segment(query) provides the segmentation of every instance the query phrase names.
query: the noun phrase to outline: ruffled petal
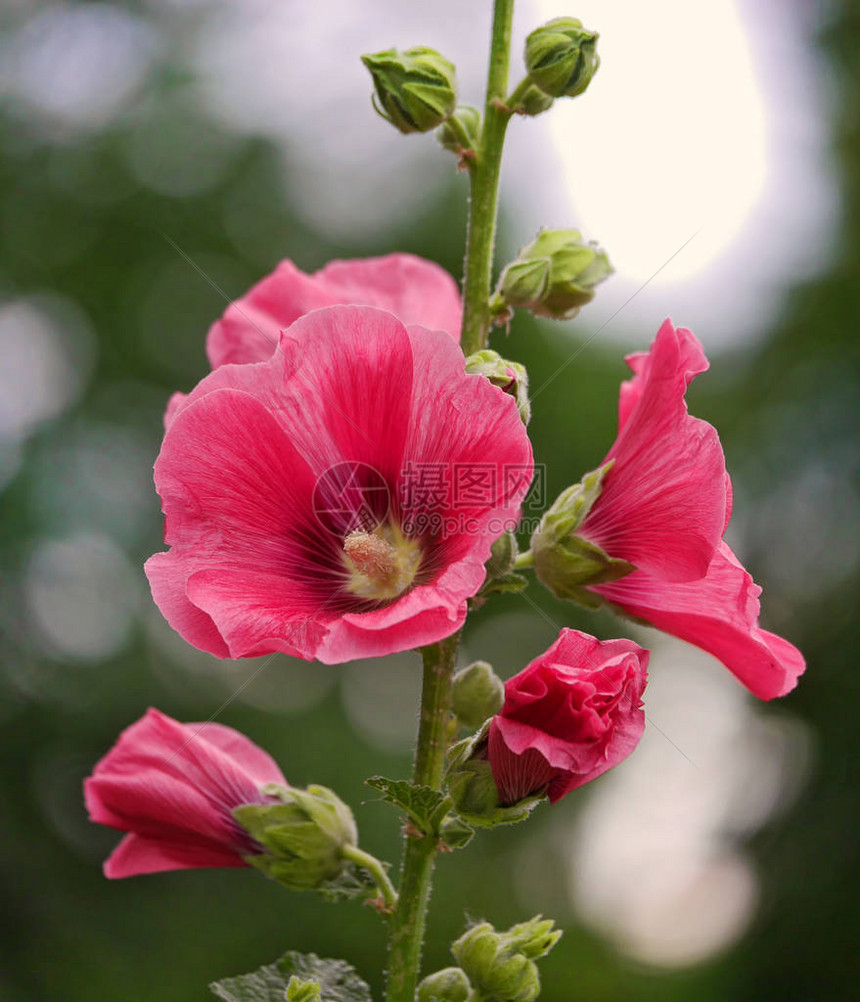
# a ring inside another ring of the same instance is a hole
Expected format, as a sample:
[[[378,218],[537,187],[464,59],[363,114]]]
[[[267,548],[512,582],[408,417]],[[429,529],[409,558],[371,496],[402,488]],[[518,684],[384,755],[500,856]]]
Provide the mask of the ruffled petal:
[[[600,496],[578,532],[614,557],[627,560],[638,568],[668,581],[688,581],[703,577],[720,542],[727,516],[725,459],[715,428],[688,414],[684,394],[691,379],[708,365],[698,341],[688,330],[674,329],[668,320],[662,326],[647,356],[633,356],[630,361],[636,374],[622,391],[620,407],[621,431],[603,462],[614,460]]]
[[[349,261],[335,261],[311,275],[302,272],[289,260],[282,261],[274,272],[229,306],[224,315],[210,330],[207,340],[207,352],[213,369],[228,363],[253,363],[268,359],[275,349],[280,333],[302,316],[316,309],[339,304],[374,306],[392,313],[406,324],[417,324],[446,331],[458,339],[462,313],[458,289],[452,277],[439,266],[409,254],[393,254],[384,257]]]
[[[792,644],[758,627],[760,590],[727,545],[722,543],[704,578],[698,581],[670,584],[643,572],[636,572],[618,581],[591,589],[619,607],[627,614],[647,621],[658,628],[702,648],[721,660],[755,696],[768,700],[790,692],[805,669],[804,657]]]

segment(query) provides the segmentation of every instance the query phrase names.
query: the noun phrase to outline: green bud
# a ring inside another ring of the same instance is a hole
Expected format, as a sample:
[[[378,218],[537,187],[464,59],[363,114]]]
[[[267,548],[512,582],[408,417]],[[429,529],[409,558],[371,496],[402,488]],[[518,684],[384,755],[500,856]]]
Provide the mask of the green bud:
[[[477,733],[453,745],[449,752],[449,762],[446,774],[446,785],[457,814],[470,824],[479,827],[490,827],[500,824],[516,823],[526,819],[532,810],[543,797],[539,795],[527,798],[513,806],[505,807],[500,805],[498,792],[487,756],[487,737],[491,720],[486,720]]]
[[[528,372],[522,364],[504,359],[494,350],[484,349],[466,358],[466,373],[484,375],[492,383],[514,397],[524,424],[528,425],[531,415],[531,408],[528,396]]]
[[[265,794],[279,798],[279,802],[262,805],[247,805],[234,809],[233,816],[264,849],[262,853],[245,857],[246,861],[286,887],[297,890],[317,888],[340,875],[346,866],[341,850],[345,846],[356,846],[357,832],[352,813],[349,808],[333,791],[321,786],[310,786],[305,790],[271,784],[262,789]]]
[[[529,922],[516,926],[506,932],[498,932],[486,921],[470,927],[452,946],[452,952],[479,996],[488,996],[503,1002],[531,1002],[539,995],[540,985],[538,970],[532,959],[546,955],[561,935],[553,930],[553,923],[542,920],[538,915]]]
[[[504,684],[487,662],[477,661],[456,673],[453,678],[452,710],[466,727],[477,729],[488,719],[500,711],[504,702],[505,694]]]
[[[541,230],[534,241],[521,250],[519,256],[503,270],[496,294],[509,306],[529,309],[534,315],[558,319],[570,319],[576,316],[580,309],[594,298],[596,285],[606,279],[613,271],[606,254],[594,242],[584,243],[578,230]]]
[[[518,553],[516,538],[512,532],[508,531],[497,538],[492,545],[490,559],[486,565],[488,579],[503,577],[513,571]]]
[[[469,151],[475,149],[479,141],[481,125],[481,114],[477,108],[467,105],[458,105],[453,114],[438,128],[437,137],[442,147],[460,157]]]
[[[403,133],[431,131],[445,121],[454,111],[456,104],[456,79],[455,66],[430,47],[418,46],[405,51],[390,49],[375,54],[362,56],[362,61],[371,73],[375,87],[374,106],[379,114]]]
[[[313,980],[304,981],[293,975],[288,983],[285,994],[286,1002],[320,1002],[321,996],[321,987],[319,983]]]
[[[602,604],[600,597],[585,590],[586,586],[605,583],[620,579],[636,569],[633,565],[623,560],[611,557],[593,543],[576,534],[601,492],[604,479],[613,465],[612,461],[585,475],[581,482],[565,489],[545,514],[531,539],[535,573],[542,584],[558,598],[573,600],[594,609]]]
[[[539,915],[526,922],[511,927],[503,936],[506,949],[515,951],[523,954],[530,959],[537,959],[547,955],[561,937],[563,931],[554,929],[555,922],[550,919],[545,920]]]
[[[554,98],[566,96],[571,97],[577,96],[587,88],[600,63],[596,50],[598,34],[587,30],[577,18],[563,17],[553,20],[532,32],[526,39],[525,60],[529,76],[541,91]]]
[[[471,993],[471,985],[464,971],[458,967],[449,967],[436,972],[423,979],[417,987],[417,1002],[466,1002]]]
[[[545,93],[531,81],[528,81],[518,88],[510,105],[511,112],[525,116],[534,117],[548,110],[554,102],[553,98]]]

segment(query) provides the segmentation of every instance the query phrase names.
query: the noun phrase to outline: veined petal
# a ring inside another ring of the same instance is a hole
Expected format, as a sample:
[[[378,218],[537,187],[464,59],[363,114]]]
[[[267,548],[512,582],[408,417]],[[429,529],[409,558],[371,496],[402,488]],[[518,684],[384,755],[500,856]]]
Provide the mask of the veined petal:
[[[629,361],[636,374],[621,390],[619,435],[603,462],[614,460],[600,496],[578,532],[613,557],[624,559],[642,570],[668,581],[688,581],[703,577],[715,553],[726,524],[727,500],[725,460],[717,432],[711,425],[688,414],[684,394],[691,379],[708,365],[698,341],[688,330],[676,329],[666,320],[647,355],[634,355]]]
[[[671,584],[643,572],[636,572],[616,582],[592,588],[628,614],[645,620],[660,629],[700,647],[720,659],[752,693],[761,699],[771,699],[790,692],[805,669],[803,655],[791,643],[758,627],[760,589],[726,544],[722,543],[704,578],[698,581]]]
[[[452,277],[436,264],[408,254],[392,254],[385,257],[331,262],[315,274],[305,274],[289,260],[282,261],[275,271],[230,305],[221,319],[211,327],[207,340],[207,352],[213,369],[228,363],[254,363],[270,358],[277,345],[280,333],[305,314],[320,308],[339,304],[374,306],[394,314],[405,324],[416,324],[445,331],[458,339],[462,312],[458,288]]]

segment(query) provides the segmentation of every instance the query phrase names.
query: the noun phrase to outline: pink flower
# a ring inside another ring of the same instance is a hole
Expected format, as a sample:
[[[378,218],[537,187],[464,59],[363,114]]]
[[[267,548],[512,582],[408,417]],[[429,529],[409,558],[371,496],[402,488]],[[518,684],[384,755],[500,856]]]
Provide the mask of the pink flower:
[[[145,716],[126,729],[84,784],[86,803],[91,820],[128,833],[104,864],[105,875],[111,879],[184,868],[246,866],[245,857],[263,851],[234,819],[231,810],[242,805],[271,803],[273,799],[262,794],[259,789],[267,783],[287,784],[275,760],[239,732],[217,723],[182,724],[154,709],[149,709]]]
[[[731,488],[717,432],[711,425],[688,415],[684,395],[690,381],[709,366],[701,346],[691,332],[665,321],[648,353],[629,356],[634,378],[622,385],[619,406],[619,433],[604,462],[615,460],[597,500],[577,532],[609,555],[631,562],[637,569],[622,579],[589,587],[622,611],[706,650],[721,660],[753,694],[766,700],[790,692],[806,664],[794,645],[758,627],[760,590],[722,539],[731,514]]]
[[[154,469],[166,519],[165,540],[171,550],[154,555],[145,565],[155,600],[170,624],[189,642],[220,657],[254,656],[277,651],[330,664],[412,648],[447,637],[464,622],[467,600],[481,588],[492,542],[515,520],[532,475],[531,448],[513,399],[481,376],[465,374],[462,351],[448,334],[404,325],[390,313],[367,307],[335,306],[308,313],[282,333],[278,350],[264,363],[221,366],[201,382],[176,409]]]
[[[301,271],[289,260],[282,261],[272,273],[254,286],[245,295],[231,303],[221,319],[211,327],[207,340],[207,352],[213,370],[223,364],[256,362],[268,359],[276,348],[280,331],[311,310],[334,305],[361,305],[374,306],[394,314],[406,325],[417,324],[432,329],[444,330],[459,340],[462,310],[458,288],[452,277],[438,265],[409,254],[395,253],[383,257],[331,262],[322,269],[310,275]]]
[[[633,642],[625,639],[602,641],[575,630],[563,629],[556,643],[506,683],[504,707],[490,724],[487,752],[502,807],[512,805],[545,789],[552,803],[618,764],[632,752],[642,736],[645,722],[641,699],[646,684],[649,653]]]

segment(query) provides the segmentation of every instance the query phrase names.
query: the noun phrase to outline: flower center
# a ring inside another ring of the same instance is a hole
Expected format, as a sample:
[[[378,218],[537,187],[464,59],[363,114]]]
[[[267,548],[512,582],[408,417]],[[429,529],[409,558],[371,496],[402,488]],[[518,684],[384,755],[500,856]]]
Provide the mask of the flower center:
[[[382,600],[395,598],[407,591],[413,583],[422,558],[421,548],[417,541],[407,538],[393,526],[378,527],[372,534],[362,530],[355,530],[349,533],[343,542],[343,560],[348,572],[346,586],[348,591],[359,597]]]

